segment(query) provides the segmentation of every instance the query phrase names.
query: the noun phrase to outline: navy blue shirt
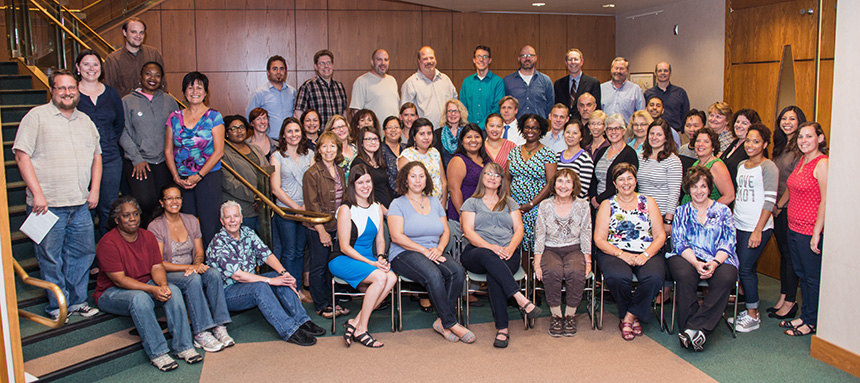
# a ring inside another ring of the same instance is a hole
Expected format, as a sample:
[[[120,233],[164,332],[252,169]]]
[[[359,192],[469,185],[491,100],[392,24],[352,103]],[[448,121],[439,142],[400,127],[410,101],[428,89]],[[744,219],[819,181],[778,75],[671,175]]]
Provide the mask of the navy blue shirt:
[[[683,118],[690,110],[690,103],[686,91],[682,88],[669,83],[665,92],[656,85],[644,92],[646,103],[649,98],[656,96],[662,100],[664,111],[662,118],[668,122],[672,128],[681,133],[684,123]]]
[[[80,94],[80,100],[77,106],[78,110],[84,113],[93,121],[100,135],[100,144],[102,151],[102,162],[105,163],[121,159],[119,140],[124,128],[124,113],[122,101],[116,89],[110,86],[105,85],[105,91],[97,97],[96,105],[88,95]]]
[[[553,87],[553,83],[548,76],[536,70],[529,83],[525,83],[518,70],[504,77],[505,94],[515,97],[519,103],[518,118],[525,114],[530,113],[536,114],[542,117],[547,118],[555,100]]]

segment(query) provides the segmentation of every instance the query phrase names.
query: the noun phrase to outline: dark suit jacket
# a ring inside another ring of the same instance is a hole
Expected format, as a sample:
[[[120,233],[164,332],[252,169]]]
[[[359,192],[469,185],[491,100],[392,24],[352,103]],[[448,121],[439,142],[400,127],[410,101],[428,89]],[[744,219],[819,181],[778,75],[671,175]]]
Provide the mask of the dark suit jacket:
[[[554,87],[555,103],[561,103],[568,106],[570,110],[570,118],[580,119],[581,117],[575,105],[572,101],[570,94],[569,75],[567,75],[554,82]],[[576,99],[584,93],[588,92],[596,98],[597,109],[601,109],[601,94],[599,81],[595,78],[583,73],[580,79],[575,97]]]
[[[628,144],[614,159],[610,166],[605,179],[598,179],[596,172],[590,186],[588,195],[596,197],[598,204],[616,194],[617,190],[612,179],[612,170],[617,164],[625,162],[635,166],[639,168],[639,161],[635,151]],[[595,166],[610,148],[608,146],[598,150],[594,158]],[[597,188],[598,182],[605,183],[606,187],[603,193],[597,194]],[[638,191],[638,184],[636,189]]]

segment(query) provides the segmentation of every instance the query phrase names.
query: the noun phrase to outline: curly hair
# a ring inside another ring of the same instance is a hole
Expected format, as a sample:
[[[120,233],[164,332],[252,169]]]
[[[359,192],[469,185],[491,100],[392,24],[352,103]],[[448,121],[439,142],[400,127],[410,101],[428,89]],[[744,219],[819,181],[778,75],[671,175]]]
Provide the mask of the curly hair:
[[[713,185],[713,176],[710,169],[702,165],[697,165],[690,168],[684,176],[682,186],[684,191],[688,194],[690,194],[690,188],[704,178],[708,188],[708,195],[712,191]]]
[[[131,203],[137,210],[138,214],[142,213],[141,212],[141,208],[137,200],[133,196],[129,195],[124,195],[119,197],[111,204],[109,217],[106,223],[106,227],[110,230],[117,226],[117,220],[119,219],[120,211],[121,206],[127,203]]]
[[[419,161],[412,161],[403,166],[398,173],[395,184],[395,190],[397,194],[405,196],[409,190],[408,181],[409,174],[414,167],[418,167],[423,170],[425,177],[425,186],[423,190],[423,195],[431,195],[434,187],[431,175],[423,163]]]
[[[573,189],[571,195],[574,199],[581,193],[582,187],[580,179],[577,173],[573,170],[569,168],[562,168],[557,171],[554,176],[550,182],[550,192],[552,195],[556,195],[555,189],[558,179],[565,177],[570,178],[573,182]]]
[[[701,134],[707,135],[711,143],[712,149],[712,154],[715,155],[719,152],[720,146],[719,136],[712,128],[705,126],[698,130],[694,138],[693,142],[695,142]]]

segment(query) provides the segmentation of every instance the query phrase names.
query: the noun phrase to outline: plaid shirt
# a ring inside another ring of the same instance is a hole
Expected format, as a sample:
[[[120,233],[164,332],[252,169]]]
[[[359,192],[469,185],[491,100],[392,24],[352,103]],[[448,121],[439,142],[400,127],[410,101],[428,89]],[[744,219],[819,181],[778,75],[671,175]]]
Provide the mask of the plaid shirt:
[[[331,117],[337,114],[342,114],[347,108],[347,97],[345,89],[342,83],[332,79],[328,84],[318,76],[304,82],[299,89],[296,98],[295,110],[306,110],[312,108],[318,111],[320,115],[320,123],[323,127]]]

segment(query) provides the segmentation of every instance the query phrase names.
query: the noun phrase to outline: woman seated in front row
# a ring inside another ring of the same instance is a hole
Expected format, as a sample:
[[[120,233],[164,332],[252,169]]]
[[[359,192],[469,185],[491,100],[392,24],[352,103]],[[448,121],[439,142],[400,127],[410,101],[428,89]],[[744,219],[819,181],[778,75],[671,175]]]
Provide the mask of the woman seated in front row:
[[[379,203],[375,201],[373,181],[368,167],[362,163],[351,168],[347,189],[343,198],[343,203],[338,209],[336,214],[339,249],[333,249],[333,255],[340,253],[328,262],[328,266],[332,274],[344,280],[354,288],[358,288],[359,284],[367,285],[361,308],[354,318],[345,323],[346,330],[342,336],[348,348],[354,340],[367,347],[374,348],[383,347],[383,343],[376,341],[368,331],[368,321],[374,309],[379,306],[394,286],[398,277],[393,273],[384,253],[385,247],[382,228],[383,222],[383,212]],[[377,253],[374,257],[374,244]]]
[[[216,352],[233,345],[235,341],[228,335],[225,325],[231,322],[224,295],[223,285],[218,270],[210,268],[204,262],[204,250],[198,220],[192,215],[181,213],[182,199],[179,186],[172,183],[162,187],[159,199],[161,208],[147,228],[154,234],[163,258],[163,266],[167,273],[167,281],[179,287],[187,303],[194,335],[195,346],[202,348],[207,352]]]
[[[520,287],[513,276],[519,267],[521,258],[520,246],[524,233],[521,213],[518,204],[510,197],[501,166],[495,163],[488,163],[484,167],[475,193],[463,203],[460,214],[461,226],[465,237],[469,242],[461,256],[461,262],[468,271],[481,274],[487,274],[488,293],[497,332],[493,345],[498,348],[507,348],[509,338],[507,304],[508,299],[513,297],[520,308],[521,313],[531,320],[539,316],[542,310],[526,298],[520,291]]]
[[[167,343],[153,308],[163,306],[169,332],[172,336],[172,345],[176,356],[191,364],[204,360],[194,349],[185,303],[180,288],[168,282],[156,239],[149,231],[139,229],[141,209],[134,197],[123,196],[116,199],[110,209],[110,226],[117,226],[99,240],[96,252],[100,270],[93,296],[101,310],[112,314],[131,316],[140,335],[144,350],[153,365],[163,372],[177,368],[178,364],[169,356]]]
[[[433,329],[449,341],[456,342],[473,343],[476,339],[473,333],[458,323],[456,312],[457,299],[461,295],[464,284],[464,269],[459,263],[443,254],[450,237],[450,232],[444,209],[438,199],[432,196],[434,185],[430,174],[421,161],[413,161],[405,164],[398,173],[395,191],[402,196],[392,201],[388,215],[388,222],[391,241],[389,256],[391,267],[396,273],[416,282],[426,288],[431,302],[436,308],[438,318],[432,325]]]
[[[637,181],[636,175],[637,167],[626,163],[620,163],[612,168],[610,176],[618,193],[601,202],[595,221],[594,242],[597,248],[597,260],[606,284],[617,304],[620,321],[619,326],[624,340],[629,341],[642,334],[641,322],[648,322],[651,303],[663,286],[665,270],[665,260],[661,253],[666,237],[661,214],[654,199],[635,192]],[[639,282],[635,293],[632,292],[632,277],[634,272]]]
[[[536,227],[534,266],[536,278],[544,282],[547,302],[552,314],[549,331],[551,337],[574,336],[576,332],[575,313],[581,301],[587,276],[592,271],[591,244],[592,225],[589,205],[587,200],[576,197],[580,194],[582,186],[574,170],[566,168],[558,171],[551,182],[552,198],[543,201],[539,206]],[[566,308],[564,314],[561,307],[562,289],[562,280],[566,286]]]
[[[706,335],[717,326],[728,302],[729,294],[737,280],[738,268],[738,259],[735,253],[736,234],[731,210],[725,205],[715,201],[709,197],[713,183],[713,177],[709,169],[703,166],[693,166],[684,178],[683,185],[686,192],[692,198],[691,202],[677,208],[672,227],[672,239],[675,253],[668,257],[667,262],[670,274],[676,282],[679,332],[680,342],[683,347],[689,349],[691,345],[695,351],[703,351]],[[697,301],[697,285],[703,280],[707,281],[709,290],[701,304]]]

